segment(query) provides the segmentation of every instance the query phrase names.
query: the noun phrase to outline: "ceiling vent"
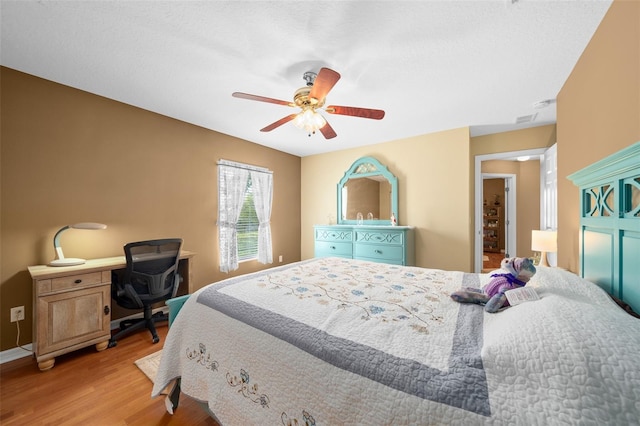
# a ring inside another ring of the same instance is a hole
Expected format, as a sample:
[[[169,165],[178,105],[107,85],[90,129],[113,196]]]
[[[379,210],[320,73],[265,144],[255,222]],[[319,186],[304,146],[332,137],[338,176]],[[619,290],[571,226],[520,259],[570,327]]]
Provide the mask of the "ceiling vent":
[[[547,99],[545,100],[539,101],[534,103],[533,106],[534,109],[542,109],[547,107],[556,102],[552,99]]]
[[[534,114],[521,116],[516,118],[516,124],[522,124],[531,122],[535,121],[536,117],[537,117],[537,113]]]

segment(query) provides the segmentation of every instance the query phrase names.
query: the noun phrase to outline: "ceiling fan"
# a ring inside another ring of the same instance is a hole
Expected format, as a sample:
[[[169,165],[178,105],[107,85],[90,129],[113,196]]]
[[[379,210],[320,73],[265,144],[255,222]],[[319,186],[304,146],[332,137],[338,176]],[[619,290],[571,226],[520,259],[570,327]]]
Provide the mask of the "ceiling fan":
[[[340,74],[328,68],[321,68],[317,74],[310,71],[304,73],[303,78],[306,82],[306,87],[301,88],[296,91],[292,102],[239,92],[234,92],[232,96],[238,98],[277,104],[292,107],[298,107],[302,110],[295,114],[291,114],[261,129],[262,132],[269,132],[288,122],[293,121],[295,125],[306,130],[310,136],[319,130],[327,140],[338,136],[334,130],[322,115],[317,112],[323,109],[326,113],[381,120],[386,113],[382,110],[344,106],[330,105],[324,108],[326,96],[340,78]]]

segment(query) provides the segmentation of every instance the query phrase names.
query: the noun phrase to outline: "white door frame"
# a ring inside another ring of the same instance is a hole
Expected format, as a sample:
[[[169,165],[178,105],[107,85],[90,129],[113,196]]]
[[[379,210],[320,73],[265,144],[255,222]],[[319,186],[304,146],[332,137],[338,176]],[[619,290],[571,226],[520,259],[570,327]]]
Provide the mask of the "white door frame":
[[[545,152],[547,148],[539,148],[535,149],[479,155],[475,156],[474,166],[474,182],[475,186],[474,191],[475,195],[474,212],[475,217],[474,260],[474,271],[479,274],[482,270],[483,240],[483,231],[482,208],[483,204],[482,191],[482,170],[481,172],[482,161],[514,159],[519,156],[542,156]]]
[[[509,188],[504,204],[505,210],[505,229],[507,229],[505,241],[505,256],[507,253],[511,256],[515,255],[517,244],[517,229],[516,225],[517,215],[517,207],[516,202],[517,198],[516,193],[516,174],[482,173],[482,180],[487,179],[496,179],[494,178],[504,179],[506,188],[507,185]],[[483,195],[483,203],[485,198]]]

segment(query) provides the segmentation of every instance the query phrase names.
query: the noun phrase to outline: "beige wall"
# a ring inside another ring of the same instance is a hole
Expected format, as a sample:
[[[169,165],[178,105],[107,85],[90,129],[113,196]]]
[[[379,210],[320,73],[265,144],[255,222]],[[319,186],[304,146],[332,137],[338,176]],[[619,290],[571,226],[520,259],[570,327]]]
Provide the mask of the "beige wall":
[[[559,212],[558,237],[558,265],[573,271],[578,270],[579,190],[565,177],[592,163],[640,140],[640,1],[615,0],[600,25],[563,87],[557,99],[558,175],[558,208]]]
[[[531,231],[535,229],[540,229],[540,169],[540,161],[528,161],[520,164],[520,171],[518,179],[518,204],[517,227],[518,238],[517,247],[517,254],[520,256],[533,256],[534,252],[531,249]]]
[[[1,350],[15,347],[16,327],[9,320],[9,307],[22,305],[26,306],[26,321],[21,326],[21,343],[31,342],[31,280],[26,266],[45,263],[54,258],[52,243],[55,232],[63,225],[85,221],[103,222],[109,226],[105,231],[67,231],[61,239],[66,257],[95,258],[122,255],[122,246],[129,241],[176,236],[184,238],[184,249],[196,252],[194,274],[196,288],[229,277],[219,272],[216,229],[217,191],[216,160],[223,158],[267,167],[274,171],[274,190],[272,222],[274,261],[282,254],[286,263],[300,260],[300,158],[18,72],[1,68],[1,253],[0,292]],[[265,268],[256,262],[246,262],[233,275]]]
[[[336,223],[336,199],[337,183],[355,160],[364,156],[373,156],[384,164],[398,177],[399,189],[399,224],[416,226],[416,264],[423,267],[469,271],[473,271],[474,217],[474,156],[478,155],[550,147],[555,141],[555,124],[529,129],[473,138],[469,137],[468,128],[463,128],[359,148],[306,157],[302,158],[302,259],[313,258],[313,224]]]
[[[481,136],[471,138],[471,145],[470,152],[472,162],[475,156],[497,153],[522,151],[534,149],[551,147],[556,141],[556,125],[545,125],[528,129]]]
[[[469,138],[468,127],[364,147],[302,158],[302,259],[310,258],[314,256],[313,235],[313,224],[335,223],[337,212],[337,184],[354,161],[363,156],[372,156],[385,165],[398,178],[399,190],[399,205],[398,220],[400,225],[411,225],[416,227],[416,262],[418,266],[448,269],[470,270],[470,260],[467,254],[471,248],[469,237],[469,227],[471,223],[469,215],[469,171],[466,164],[469,153]],[[451,166],[460,163],[460,167]]]

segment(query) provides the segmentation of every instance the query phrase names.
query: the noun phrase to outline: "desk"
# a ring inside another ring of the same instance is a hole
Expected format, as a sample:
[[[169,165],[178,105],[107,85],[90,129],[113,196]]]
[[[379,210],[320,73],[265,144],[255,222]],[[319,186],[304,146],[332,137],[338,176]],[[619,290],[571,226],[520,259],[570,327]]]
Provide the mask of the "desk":
[[[126,260],[124,256],[87,260],[85,264],[73,266],[53,267],[45,265],[28,266],[33,282],[33,351],[40,370],[45,371],[53,368],[57,356],[92,345],[99,351],[106,349],[111,335],[110,327],[111,317],[111,277],[112,271],[126,268]],[[192,293],[192,259],[195,253],[183,250],[180,255],[179,272],[183,279],[177,294]]]

